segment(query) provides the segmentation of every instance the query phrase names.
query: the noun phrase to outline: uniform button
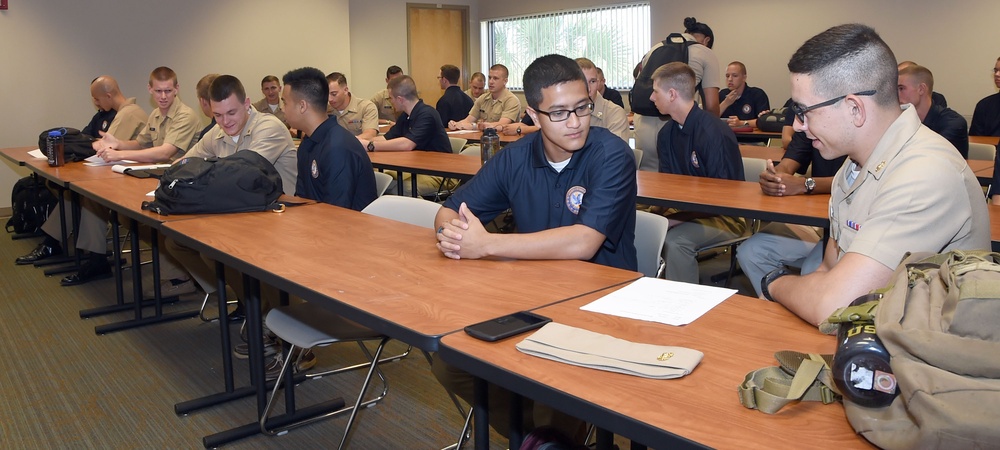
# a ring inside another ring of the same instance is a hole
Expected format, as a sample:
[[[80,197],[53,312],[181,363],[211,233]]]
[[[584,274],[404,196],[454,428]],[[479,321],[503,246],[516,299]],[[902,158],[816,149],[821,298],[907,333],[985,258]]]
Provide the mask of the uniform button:
[[[846,202],[849,206],[852,202],[852,199],[851,198],[847,198],[849,199],[846,199]]]

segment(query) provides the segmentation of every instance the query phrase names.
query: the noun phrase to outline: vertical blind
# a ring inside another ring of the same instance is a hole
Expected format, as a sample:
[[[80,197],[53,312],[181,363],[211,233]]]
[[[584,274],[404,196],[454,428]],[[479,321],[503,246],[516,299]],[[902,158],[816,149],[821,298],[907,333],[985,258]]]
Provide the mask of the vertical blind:
[[[607,86],[616,89],[630,89],[633,84],[632,70],[649,48],[650,32],[649,3],[643,2],[547,13],[491,20],[482,22],[483,45],[483,61],[489,62],[486,67],[500,63],[509,69],[508,88],[521,90],[524,70],[536,58],[547,54],[556,53],[572,58],[583,57],[589,58],[604,71]]]

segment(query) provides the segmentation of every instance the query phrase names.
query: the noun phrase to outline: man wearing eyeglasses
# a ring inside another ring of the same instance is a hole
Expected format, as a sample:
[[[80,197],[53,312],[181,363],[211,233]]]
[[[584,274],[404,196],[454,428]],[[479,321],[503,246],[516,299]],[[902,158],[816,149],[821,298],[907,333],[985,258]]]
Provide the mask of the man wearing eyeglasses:
[[[695,71],[683,62],[671,62],[660,67],[652,74],[653,92],[650,97],[660,113],[672,117],[659,131],[656,143],[659,165],[659,172],[694,176],[738,180],[745,180],[742,161],[735,135],[729,127],[712,114],[699,108],[694,102],[696,79]],[[665,277],[670,280],[692,283],[699,283],[697,249],[737,237],[745,232],[746,224],[742,218],[713,215],[670,209],[662,212],[670,221],[670,230],[665,241]]]
[[[634,242],[636,187],[635,164],[632,152],[625,142],[605,129],[590,126],[592,107],[584,75],[575,61],[560,55],[548,55],[537,59],[525,70],[524,85],[529,114],[541,130],[510,144],[486,163],[477,175],[448,198],[435,218],[437,247],[445,256],[455,259],[476,259],[493,256],[523,259],[576,259],[636,271],[637,265]],[[582,423],[525,401],[527,428],[551,424],[571,436],[577,436]],[[435,375],[447,389],[471,401],[472,377],[435,359],[433,368]],[[490,393],[491,425],[502,434],[508,433],[507,395]],[[482,224],[509,208],[513,210],[517,234],[488,233]]]
[[[990,249],[990,225],[979,182],[965,161],[948,141],[921,124],[915,108],[899,109],[897,89],[897,69],[892,51],[874,30],[858,23],[833,27],[805,42],[788,62],[796,118],[794,130],[804,131],[824,158],[831,159],[846,155],[849,159],[834,178],[830,203],[830,237],[820,269],[806,276],[793,276],[782,266],[763,277],[760,288],[764,297],[780,303],[811,324],[819,324],[833,312],[874,289],[883,287],[906,252]]]

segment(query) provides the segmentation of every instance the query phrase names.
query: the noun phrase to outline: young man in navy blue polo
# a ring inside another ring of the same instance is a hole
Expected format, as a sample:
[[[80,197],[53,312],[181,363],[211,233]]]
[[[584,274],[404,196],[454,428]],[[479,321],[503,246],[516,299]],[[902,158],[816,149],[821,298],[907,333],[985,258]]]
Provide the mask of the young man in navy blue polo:
[[[622,139],[603,128],[590,127],[591,102],[583,73],[575,61],[560,55],[547,55],[536,60],[525,70],[524,83],[529,114],[541,131],[509,145],[487,162],[477,175],[447,200],[436,217],[438,247],[445,256],[456,259],[498,256],[526,259],[578,259],[631,270],[637,269],[634,241],[636,189],[635,163],[632,151]],[[529,401],[524,401],[527,428],[550,425],[572,437],[580,437],[583,422]],[[435,359],[432,371],[444,387],[468,400],[472,399],[472,376]],[[503,435],[509,431],[507,395],[494,385],[490,387],[491,426]],[[518,232],[513,234],[492,234],[486,231],[479,219],[490,220],[508,208],[512,209]]]
[[[735,135],[729,127],[711,114],[701,109],[694,103],[695,73],[686,63],[673,62],[659,67],[653,74],[654,91],[650,98],[661,114],[672,117],[659,131],[656,148],[659,158],[659,172],[695,176],[737,180],[745,180],[742,161]],[[745,221],[739,218],[709,215],[684,211],[667,210],[665,215],[670,219],[670,230],[665,241],[666,279],[698,284],[699,278],[696,249],[737,237],[745,231]]]

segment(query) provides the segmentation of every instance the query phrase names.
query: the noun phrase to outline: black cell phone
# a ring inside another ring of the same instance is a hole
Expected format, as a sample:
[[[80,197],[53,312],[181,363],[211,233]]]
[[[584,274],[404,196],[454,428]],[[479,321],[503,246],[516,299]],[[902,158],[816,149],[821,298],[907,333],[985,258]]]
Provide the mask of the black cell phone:
[[[551,321],[551,319],[540,315],[525,311],[524,311],[486,321],[465,327],[465,332],[471,336],[485,341],[494,342],[532,330],[539,328]]]

